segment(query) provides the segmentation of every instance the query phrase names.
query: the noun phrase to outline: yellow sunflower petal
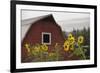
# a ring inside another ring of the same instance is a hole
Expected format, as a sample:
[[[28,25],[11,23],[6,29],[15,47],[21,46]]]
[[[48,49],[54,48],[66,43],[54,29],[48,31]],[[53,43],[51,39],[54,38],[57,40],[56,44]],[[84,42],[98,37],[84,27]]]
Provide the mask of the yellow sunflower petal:
[[[75,50],[74,49],[74,45],[71,45],[70,48],[71,51]]]
[[[66,40],[64,43],[64,51],[69,51],[69,46],[70,46],[68,41]]]
[[[71,37],[69,41],[69,42],[71,45],[75,43],[75,38],[73,37]]]
[[[68,40],[70,40],[73,36],[70,32],[68,35]]]
[[[25,45],[25,49],[26,48],[29,53],[30,51],[29,45],[30,47],[30,45],[26,43]]]
[[[84,37],[83,36],[79,36],[78,39],[78,43],[81,44],[83,43],[84,39]]]
[[[48,46],[46,44],[42,44],[44,45],[41,45],[41,47],[43,51],[47,51],[48,50]]]

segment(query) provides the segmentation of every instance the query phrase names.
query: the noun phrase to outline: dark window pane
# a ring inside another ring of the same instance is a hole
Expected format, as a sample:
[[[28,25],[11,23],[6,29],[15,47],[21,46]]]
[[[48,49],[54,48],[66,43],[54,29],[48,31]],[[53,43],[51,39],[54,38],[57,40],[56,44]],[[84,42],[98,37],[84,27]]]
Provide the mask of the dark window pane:
[[[45,43],[49,43],[50,36],[47,34],[43,34],[43,42]]]

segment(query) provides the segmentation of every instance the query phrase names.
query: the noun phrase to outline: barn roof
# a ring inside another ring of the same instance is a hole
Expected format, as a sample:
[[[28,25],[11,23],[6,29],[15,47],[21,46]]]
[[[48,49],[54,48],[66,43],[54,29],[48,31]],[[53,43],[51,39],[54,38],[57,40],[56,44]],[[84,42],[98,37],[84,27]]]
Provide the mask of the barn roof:
[[[55,23],[55,21],[52,14],[48,14],[50,15],[41,16],[33,18],[26,19],[21,21],[21,28],[22,26],[21,31],[22,35],[21,36],[22,41],[25,36],[27,32],[33,23],[34,23],[40,20],[45,19],[49,17],[51,17],[51,18]]]
[[[40,16],[33,18],[26,19],[22,20],[22,26],[25,25],[26,25],[29,24],[27,25],[34,23],[39,20],[44,19],[48,17],[51,17],[54,21],[53,15],[51,14],[48,15]]]

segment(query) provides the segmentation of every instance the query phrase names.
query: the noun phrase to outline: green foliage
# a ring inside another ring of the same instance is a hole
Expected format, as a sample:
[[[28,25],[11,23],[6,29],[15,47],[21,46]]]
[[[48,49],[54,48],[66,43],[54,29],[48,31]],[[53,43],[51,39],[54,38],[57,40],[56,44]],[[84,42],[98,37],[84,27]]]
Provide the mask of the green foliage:
[[[31,60],[34,62],[38,62],[42,61],[40,62],[47,61],[56,61],[60,60],[60,47],[61,49],[60,44],[59,46],[57,42],[54,47],[54,51],[52,52],[48,52],[48,46],[44,44],[40,45],[42,44],[31,45],[29,44],[25,44],[26,46],[24,47],[28,50],[29,58],[30,56],[34,59]],[[28,46],[28,47],[27,48],[27,46]]]
[[[78,30],[73,29],[73,31],[69,33],[72,33],[73,35],[76,39],[75,42],[77,39],[77,37],[81,35],[84,36],[84,43],[80,46],[83,48],[81,48],[86,58],[86,59],[90,59],[90,28],[85,28],[84,26],[84,28],[80,30],[76,29]],[[74,51],[74,55],[75,55],[81,56],[81,60],[83,58],[81,53],[80,50],[79,51],[77,47]],[[62,32],[65,33],[65,37],[66,36],[65,38],[69,38],[67,37],[66,32]],[[84,47],[85,46],[87,47]]]

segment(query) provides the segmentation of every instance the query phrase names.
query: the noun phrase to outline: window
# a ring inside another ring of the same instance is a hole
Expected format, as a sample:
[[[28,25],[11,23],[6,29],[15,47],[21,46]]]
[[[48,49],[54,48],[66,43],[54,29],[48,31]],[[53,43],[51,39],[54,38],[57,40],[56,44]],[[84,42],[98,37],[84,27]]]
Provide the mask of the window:
[[[42,32],[42,44],[46,44],[49,45],[51,44],[51,33],[46,32]]]

